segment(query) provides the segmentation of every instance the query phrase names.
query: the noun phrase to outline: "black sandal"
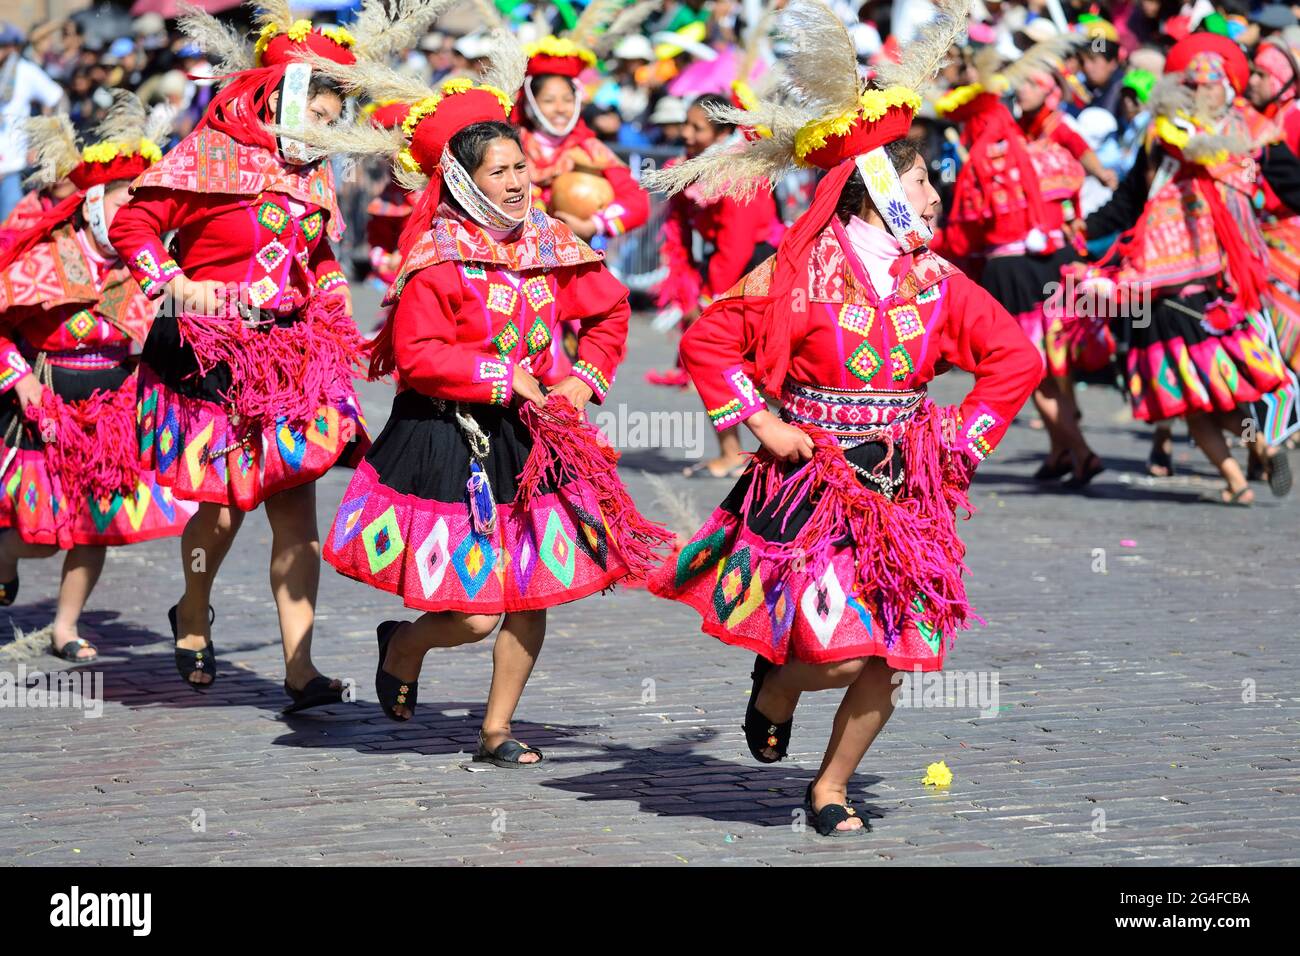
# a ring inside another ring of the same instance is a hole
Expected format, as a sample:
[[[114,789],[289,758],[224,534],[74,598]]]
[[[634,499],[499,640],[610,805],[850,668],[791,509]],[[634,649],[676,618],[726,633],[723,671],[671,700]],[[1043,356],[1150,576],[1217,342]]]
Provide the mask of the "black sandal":
[[[376,630],[378,642],[379,655],[375,678],[375,690],[382,709],[389,719],[400,722],[406,722],[413,717],[418,695],[418,682],[405,682],[385,671],[383,667],[389,642],[403,622],[390,620],[381,623]],[[394,708],[399,705],[406,707],[412,716],[404,717],[397,714]]]
[[[1081,489],[1087,486],[1096,476],[1106,470],[1101,458],[1095,454],[1091,454],[1085,463],[1084,470],[1079,474],[1072,474],[1063,483],[1063,487],[1070,489]]]
[[[1174,476],[1175,472],[1172,451],[1166,452],[1162,449],[1152,447],[1147,460],[1147,473],[1149,477],[1165,478]],[[1161,469],[1164,473],[1159,473],[1154,469]]]
[[[194,690],[200,692],[211,686],[215,682],[217,675],[215,649],[210,637],[203,649],[197,651],[179,647],[176,643],[179,639],[177,616],[178,604],[172,606],[167,613],[172,633],[176,666],[185,683]],[[206,683],[199,683],[190,680],[190,675],[196,671],[209,675],[212,679]],[[215,611],[209,604],[209,627],[215,622]]]
[[[13,604],[16,599],[19,588],[19,578],[16,573],[14,579],[8,582],[0,582],[0,606],[9,606]]]
[[[828,804],[816,811],[812,801],[813,783],[809,783],[805,798],[805,806],[812,824],[820,836],[833,837],[848,836],[872,832],[872,826],[868,820],[859,816],[852,807],[840,804]],[[861,819],[863,825],[859,828],[844,830],[837,829],[839,824],[855,817]]]
[[[480,731],[478,752],[473,757],[474,762],[486,762],[498,767],[510,769],[534,767],[542,764],[545,758],[539,749],[524,745],[515,739],[508,739],[492,751],[488,751],[482,734]],[[531,762],[522,762],[519,758],[528,753],[537,754],[538,760]]]
[[[793,717],[781,724],[774,723],[758,711],[756,701],[767,673],[776,666],[761,655],[756,655],[754,670],[751,674],[753,683],[742,729],[745,734],[748,747],[755,759],[763,763],[776,763],[787,755],[792,733]],[[774,759],[764,755],[764,749],[773,749],[778,753]]]
[[[1052,481],[1057,480],[1072,472],[1072,467],[1068,460],[1070,456],[1068,453],[1057,457],[1055,461],[1050,457],[1044,461],[1032,476],[1033,480],[1040,482]]]
[[[286,679],[283,686],[286,694],[293,700],[293,704],[283,709],[281,714],[290,714],[316,707],[342,702],[343,689],[333,687],[330,679],[321,674],[313,678],[300,690],[294,690]]]
[[[96,647],[86,640],[79,637],[68,642],[61,648],[56,647],[52,639],[49,649],[49,653],[64,660],[76,663],[89,663],[97,659],[99,655]],[[95,652],[92,656],[83,658],[77,656],[79,651],[87,648]]]

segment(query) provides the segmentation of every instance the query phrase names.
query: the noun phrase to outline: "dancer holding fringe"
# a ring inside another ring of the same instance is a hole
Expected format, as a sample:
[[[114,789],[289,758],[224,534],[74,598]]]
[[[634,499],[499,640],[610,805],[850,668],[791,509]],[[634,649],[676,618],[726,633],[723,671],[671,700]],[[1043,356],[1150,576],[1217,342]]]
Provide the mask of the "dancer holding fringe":
[[[845,689],[820,769],[804,795],[812,825],[826,837],[871,830],[847,800],[849,780],[891,713],[894,670],[936,670],[971,612],[962,580],[964,547],[956,532],[956,511],[969,509],[967,489],[974,467],[992,451],[1042,375],[1039,354],[1004,308],[953,266],[926,248],[940,204],[921,155],[904,141],[924,88],[965,26],[964,0],[949,0],[895,65],[881,65],[873,88],[860,89],[853,45],[836,16],[818,0],[794,0],[775,17],[797,106],[759,103],[753,111],[721,111],[733,123],[771,129],[773,138],[701,156],[653,177],[651,188],[679,189],[694,180],[704,192],[764,190],[791,163],[826,170],[811,206],[788,231],[776,253],[710,306],[684,338],[682,356],[718,427],[744,422],[763,445],[750,468],[680,555],[650,576],[651,591],[697,608],[707,634],[756,653],[752,693],[743,728],[751,754],[772,763],[787,754],[797,702],[805,691]],[[926,387],[942,362],[974,372],[976,384],[959,407],[942,409],[927,398]],[[780,399],[780,416],[768,412],[760,391]]]
[[[309,66],[308,54],[333,62],[385,57],[418,39],[440,8],[407,1],[393,5],[391,20],[381,0],[367,0],[351,31],[293,20],[284,1],[258,3],[260,32],[252,50],[209,15],[191,11],[181,26],[221,62],[223,86],[192,133],[133,186],[133,197],[114,223],[112,238],[147,295],[167,298],[144,346],[139,411],[142,449],[176,497],[200,503],[181,540],[186,591],[168,612],[178,672],[196,691],[208,687],[218,674],[211,635],[213,583],[247,512],[264,503],[272,531],[270,577],[283,643],[290,711],[341,701],[341,682],[323,677],[312,663],[311,649],[320,563],[314,482],[339,460],[355,460],[368,443],[352,380],[363,345],[354,323],[344,275],[329,245],[343,232],[330,166],[308,152],[294,132],[338,122],[346,104],[338,86]],[[162,236],[175,229],[173,248],[164,248]]]
[[[115,89],[111,107],[85,151],[78,152],[70,124],[56,121],[32,129],[32,144],[45,162],[63,166],[73,190],[14,234],[0,258],[0,433],[4,434],[0,478],[0,605],[12,605],[19,589],[18,561],[65,552],[50,653],[78,663],[96,659],[98,651],[79,626],[80,615],[104,567],[106,548],[180,533],[193,509],[175,501],[150,468],[141,467],[135,428],[136,361],[130,350],[144,340],[152,315],[151,304],[114,249],[108,230],[127,197],[129,182],[162,156],[157,143],[165,142],[170,113],[150,123],[135,94]],[[80,157],[69,171],[64,158]]]
[[[406,606],[424,612],[416,620],[379,623],[376,693],[389,718],[408,721],[415,712],[421,667],[428,651],[480,641],[497,629],[493,675],[476,758],[508,769],[535,766],[543,752],[511,737],[511,720],[545,638],[546,608],[602,591],[628,575],[648,572],[668,534],[639,515],[616,473],[617,454],[600,440],[582,412],[588,400],[603,401],[624,356],[629,310],[626,289],[611,276],[595,252],[563,224],[532,207],[527,162],[507,117],[523,77],[524,54],[508,35],[498,34],[493,66],[484,83],[452,78],[430,93],[394,71],[378,67],[321,66],[351,89],[412,103],[406,121],[392,134],[366,127],[308,132],[316,148],[395,157],[399,182],[423,193],[399,242],[403,265],[388,297],[393,314],[373,344],[372,375],[398,372],[398,390],[387,425],[356,470],[325,543],[325,558],[344,574],[401,597]],[[553,338],[566,320],[580,327],[573,371],[545,394]]]

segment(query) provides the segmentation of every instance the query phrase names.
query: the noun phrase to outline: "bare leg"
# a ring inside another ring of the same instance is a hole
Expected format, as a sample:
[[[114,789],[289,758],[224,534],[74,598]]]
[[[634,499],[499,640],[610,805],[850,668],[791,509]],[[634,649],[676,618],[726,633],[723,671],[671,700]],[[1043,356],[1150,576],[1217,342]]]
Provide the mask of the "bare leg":
[[[0,581],[9,582],[18,576],[18,563],[20,559],[37,559],[49,557],[58,552],[59,548],[55,545],[46,545],[34,544],[24,541],[18,531],[12,527],[0,531]]]
[[[494,647],[493,656],[493,675],[481,732],[484,743],[489,751],[494,750],[510,738],[513,715],[540,651],[545,637],[546,615],[544,610],[506,613]],[[532,763],[541,758],[534,754],[524,754],[519,759],[519,763]]]
[[[273,534],[269,572],[271,588],[276,603],[282,638],[287,683],[299,690],[320,674],[311,660],[311,646],[320,574],[320,545],[315,506],[315,482],[278,493],[265,501],[266,512]],[[332,686],[341,687],[341,681],[334,680]]]
[[[391,637],[382,669],[402,681],[413,683],[418,680],[426,652],[435,647],[447,648],[478,642],[492,633],[501,619],[499,615],[469,615],[456,612],[428,612],[413,622],[403,623]],[[395,705],[393,711],[404,719],[409,719],[412,711],[401,705]]]
[[[83,636],[78,625],[80,615],[103,570],[107,548],[102,546],[77,546],[68,551],[64,560],[57,610],[53,626],[53,639],[56,649],[61,649],[68,643]],[[77,659],[89,659],[97,656],[91,648],[82,647],[77,654]],[[99,637],[92,632],[85,638]]]
[[[1075,476],[1081,478],[1084,474],[1095,454],[1086,441],[1079,423],[1080,419],[1073,381],[1067,376],[1054,379],[1053,383],[1057,396],[1059,416],[1057,424],[1062,444],[1068,449],[1073,458]]]
[[[854,659],[830,664],[809,664],[801,661],[791,660],[769,672],[760,688],[755,705],[760,713],[774,723],[783,723],[794,715],[802,693],[849,686],[861,674],[865,659]],[[764,748],[764,755],[773,759],[777,757],[776,748]]]
[[[1058,390],[1054,379],[1050,377],[1045,379],[1032,394],[1034,404],[1049,436],[1049,454],[1045,465],[1054,466],[1061,464],[1062,457],[1068,453],[1069,449],[1064,441],[1060,424],[1061,413]]]
[[[1220,473],[1227,483],[1227,489],[1220,493],[1225,501],[1232,495],[1244,492],[1239,499],[1244,502],[1253,502],[1253,492],[1249,488],[1246,478],[1240,466],[1232,456],[1223,435],[1220,423],[1210,416],[1200,413],[1190,413],[1187,417],[1189,431],[1196,444]]]
[[[244,518],[244,511],[212,503],[202,503],[187,523],[181,538],[181,551],[186,590],[178,603],[177,614],[179,636],[178,645],[189,650],[201,650],[210,638],[209,609],[212,587],[217,573],[232,544]],[[205,684],[212,682],[206,674],[196,670],[188,677],[191,682]]]
[[[1169,422],[1161,422],[1156,425],[1152,440],[1152,445],[1148,461],[1148,474],[1154,477],[1169,477],[1172,473],[1172,454],[1173,448],[1172,427]]]
[[[718,457],[702,463],[713,477],[725,477],[726,473],[745,463],[745,457],[738,426],[733,426],[718,433],[718,439],[720,452]],[[683,474],[689,474],[700,466],[694,465],[683,469]]]
[[[847,786],[863,757],[892,714],[893,671],[882,658],[871,658],[846,693],[834,719],[830,741],[818,775],[813,784],[813,806],[818,809],[829,803],[844,804],[847,800]],[[836,829],[851,830],[864,826],[860,818],[851,818],[840,823]]]

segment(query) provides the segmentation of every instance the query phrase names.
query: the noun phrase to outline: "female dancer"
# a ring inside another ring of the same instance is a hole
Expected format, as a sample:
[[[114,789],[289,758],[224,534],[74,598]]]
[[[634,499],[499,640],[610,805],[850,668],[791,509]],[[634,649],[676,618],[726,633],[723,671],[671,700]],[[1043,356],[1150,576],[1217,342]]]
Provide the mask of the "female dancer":
[[[956,268],[925,248],[940,206],[922,158],[905,138],[924,86],[964,28],[966,9],[946,3],[897,65],[880,65],[876,88],[860,90],[853,45],[836,16],[818,0],[793,0],[775,19],[788,51],[784,64],[802,106],[761,104],[755,111],[732,114],[737,121],[770,127],[774,138],[763,146],[698,158],[652,178],[653,187],[678,188],[694,178],[701,189],[766,189],[785,161],[826,169],[810,209],[789,229],[776,254],[710,306],[684,338],[682,354],[693,379],[721,425],[744,421],[763,445],[752,466],[677,559],[651,575],[651,591],[697,608],[707,634],[757,653],[744,734],[755,759],[772,763],[786,754],[799,696],[815,689],[846,688],[822,764],[805,797],[813,826],[825,836],[870,830],[846,802],[848,780],[890,715],[894,669],[936,670],[970,612],[961,578],[964,548],[955,532],[955,510],[964,507],[971,471],[995,446],[1041,376],[1041,359],[1007,312]],[[977,382],[959,408],[937,408],[924,393],[940,362],[973,371]],[[767,411],[760,388],[781,400],[780,417]]]
[[[287,131],[332,123],[340,117],[345,103],[337,86],[310,67],[306,56],[350,64],[359,55],[382,57],[426,26],[437,10],[420,7],[402,23],[391,23],[378,0],[370,0],[352,32],[293,20],[282,2],[260,3],[260,33],[251,57],[211,16],[195,13],[182,21],[196,40],[218,53],[232,73],[191,134],[133,186],[133,197],[114,223],[113,240],[148,295],[168,294],[170,306],[156,320],[144,348],[139,415],[145,456],[177,497],[201,503],[181,539],[186,591],[169,613],[178,671],[197,690],[212,684],[217,672],[210,632],[212,586],[246,513],[264,502],[272,531],[270,576],[283,642],[290,710],[340,701],[342,684],[319,675],[310,653],[320,563],[314,482],[340,459],[355,460],[368,443],[350,376],[363,346],[352,319],[345,278],[326,238],[339,239],[342,230],[329,163],[308,160],[304,144]],[[162,236],[177,229],[173,252],[164,247]],[[278,122],[282,132],[272,135],[266,124]]]
[[[599,57],[608,56],[621,38],[633,31],[660,5],[660,0],[635,3],[619,14],[619,3],[590,2],[571,30],[560,36],[548,36],[524,48],[528,57],[525,80],[512,113],[529,166],[533,203],[569,227],[579,238],[601,249],[607,239],[642,227],[649,217],[649,197],[637,183],[627,165],[580,119],[584,89],[578,78],[583,71],[596,65]],[[543,384],[552,385],[571,373],[579,329],[570,323],[553,342],[551,368]],[[603,180],[603,195],[594,195],[591,176]]]
[[[1152,289],[1149,312],[1132,324],[1126,376],[1135,418],[1153,423],[1183,417],[1194,440],[1227,483],[1216,500],[1228,505],[1250,505],[1254,498],[1245,475],[1230,453],[1222,432],[1255,431],[1268,469],[1280,464],[1279,477],[1286,471],[1285,459],[1277,459],[1274,415],[1247,410],[1289,383],[1286,367],[1277,353],[1270,324],[1262,314],[1269,300],[1265,251],[1252,204],[1259,176],[1249,127],[1242,113],[1231,108],[1233,96],[1245,88],[1249,68],[1239,48],[1224,36],[1197,33],[1178,42],[1169,52],[1166,75],[1151,94],[1154,139],[1107,204],[1087,219],[1087,233],[1098,236],[1133,230],[1106,258],[1118,257],[1118,266],[1105,270],[1121,303],[1130,288]]]
[[[149,468],[141,468],[135,431],[136,370],[130,347],[144,340],[153,308],[110,244],[108,229],[127,197],[130,182],[158,159],[170,120],[150,125],[136,96],[118,89],[107,116],[68,177],[74,192],[37,216],[0,256],[0,433],[4,434],[0,481],[0,605],[11,605],[18,593],[18,560],[65,553],[50,651],[65,660],[85,662],[96,658],[98,649],[79,631],[79,617],[103,569],[107,547],[179,534],[193,509],[175,501]],[[70,125],[54,123],[32,132],[39,153],[76,151]]]
[[[369,260],[373,274],[387,288],[397,276],[400,260],[398,241],[416,201],[414,194],[389,176],[383,190],[371,200],[367,207],[367,241],[369,245]],[[384,129],[391,130],[399,127],[406,117],[410,105],[398,102],[388,102],[380,104],[368,104],[367,109],[371,122]]]
[[[511,720],[545,636],[545,609],[604,589],[625,576],[647,571],[668,534],[639,516],[615,472],[616,453],[600,444],[581,412],[589,400],[603,401],[624,353],[629,308],[626,291],[571,229],[531,206],[527,166],[516,129],[507,123],[512,94],[523,83],[522,58],[502,51],[484,83],[448,79],[431,95],[392,70],[331,68],[331,75],[377,98],[405,99],[413,105],[396,137],[370,127],[306,133],[316,147],[396,157],[399,182],[424,192],[400,241],[403,265],[387,299],[396,306],[373,347],[372,375],[398,371],[399,387],[390,418],[349,485],[325,545],[325,558],[342,573],[402,597],[405,606],[425,612],[413,622],[385,621],[378,626],[377,696],[390,719],[409,720],[416,708],[419,674],[427,651],[480,641],[502,626],[494,648],[494,671],[476,758],[509,768],[535,765],[544,755],[511,737]],[[566,320],[580,328],[573,371],[546,394],[539,382],[548,375],[552,339]]]
[[[1049,434],[1050,454],[1033,477],[1040,481],[1056,481],[1067,475],[1069,487],[1083,487],[1104,469],[1101,461],[1089,446],[1080,428],[1071,372],[1105,367],[1112,354],[1104,323],[1085,331],[1051,290],[1061,286],[1061,267],[1079,258],[1071,236],[1085,169],[1070,149],[1057,143],[1066,128],[1058,123],[1031,142],[998,97],[1001,90],[1037,88],[1033,78],[1054,65],[1082,38],[1070,35],[1035,44],[1022,57],[998,73],[981,72],[987,79],[946,93],[935,106],[942,117],[962,124],[962,136],[970,157],[958,174],[949,224],[944,233],[944,252],[982,262],[980,282],[1016,319],[1044,356],[1045,373],[1033,400]],[[1034,118],[1042,117],[1048,106],[1039,102]]]
[[[659,307],[678,310],[683,328],[689,329],[712,299],[727,292],[748,272],[773,253],[784,230],[771,191],[758,191],[748,196],[704,196],[699,190],[689,186],[671,196],[661,238],[661,261],[669,272],[659,290]],[[683,131],[687,162],[718,144],[745,142],[749,138],[734,125],[717,120],[717,111],[735,106],[730,98],[717,94],[703,94],[690,105]],[[711,409],[710,415],[718,429],[719,457],[689,466],[682,472],[689,477],[738,478],[748,462],[734,421],[721,421]],[[651,372],[646,378],[653,383],[685,387],[689,380],[679,353],[679,366],[668,373]],[[675,160],[666,165],[665,170],[675,167]]]

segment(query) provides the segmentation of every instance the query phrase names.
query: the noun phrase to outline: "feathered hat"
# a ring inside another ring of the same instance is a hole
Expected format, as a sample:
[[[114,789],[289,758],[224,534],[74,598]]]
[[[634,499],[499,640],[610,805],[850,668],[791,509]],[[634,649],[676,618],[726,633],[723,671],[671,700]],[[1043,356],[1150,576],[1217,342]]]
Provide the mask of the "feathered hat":
[[[27,125],[36,138],[33,143],[38,159],[37,177],[50,185],[65,177],[76,187],[75,191],[44,213],[38,221],[18,235],[0,257],[0,268],[7,266],[19,256],[41,241],[48,240],[50,231],[71,219],[93,189],[120,180],[133,180],[163,156],[159,142],[166,142],[176,111],[164,108],[148,112],[135,93],[122,89],[112,89],[112,102],[103,119],[94,129],[83,149],[78,150],[75,135],[66,117],[46,117],[42,123]]]
[[[1240,46],[1226,36],[1209,33],[1196,33],[1179,40],[1169,51],[1166,58],[1165,69],[1166,74],[1187,74],[1198,82],[1227,81],[1237,96],[1245,92],[1250,76],[1250,65]]]
[[[600,59],[610,56],[620,40],[639,29],[640,25],[661,6],[662,0],[591,0],[571,28],[557,35],[550,35],[526,45],[524,51],[527,57],[526,77],[557,75],[570,80],[578,99],[573,115],[564,128],[554,128],[537,107],[530,84],[523,85],[511,120],[518,123],[525,114],[530,121],[552,135],[565,136],[576,126],[580,115],[582,89],[577,79],[586,69],[595,67]]]
[[[695,181],[705,196],[730,195],[744,200],[769,189],[784,172],[798,165],[826,170],[809,209],[789,228],[777,251],[763,319],[756,366],[763,370],[765,387],[772,393],[779,392],[789,365],[791,290],[807,273],[807,260],[814,242],[831,221],[846,181],[858,169],[877,209],[906,253],[928,242],[931,232],[909,202],[884,146],[905,136],[922,101],[920,92],[939,70],[951,46],[964,34],[968,11],[965,0],[938,0],[936,14],[896,64],[881,64],[873,83],[865,89],[859,77],[855,48],[841,20],[820,0],[793,0],[774,17],[775,35],[782,41],[785,98],[758,102],[752,111],[720,106],[709,110],[719,122],[742,127],[766,127],[772,135],[747,141],[716,144],[696,157],[646,175],[641,182],[649,188],[673,194]]]
[[[775,12],[775,0],[768,0],[757,22],[745,38],[744,51],[735,79],[731,82],[729,91],[732,105],[738,109],[749,111],[758,108],[761,100],[778,95],[776,86],[780,76],[775,71],[771,71],[763,77],[764,82],[761,94],[750,85],[750,78],[762,55],[763,48],[768,38]],[[751,140],[771,136],[771,130],[763,126],[755,128],[739,127],[744,138]]]
[[[285,86],[295,91],[293,103],[287,90],[282,95],[279,120],[287,130],[305,122],[305,99],[312,63],[328,62],[344,66],[362,61],[382,62],[397,51],[414,46],[432,23],[454,0],[365,0],[352,27],[327,26],[315,27],[309,20],[293,18],[288,0],[247,0],[255,10],[256,39],[250,42],[209,14],[182,2],[179,28],[212,57],[224,86],[214,97],[197,128],[212,127],[244,143],[275,150],[276,143],[263,122],[271,94]],[[287,158],[302,159],[291,149],[285,148]],[[284,82],[292,72],[293,84]]]

